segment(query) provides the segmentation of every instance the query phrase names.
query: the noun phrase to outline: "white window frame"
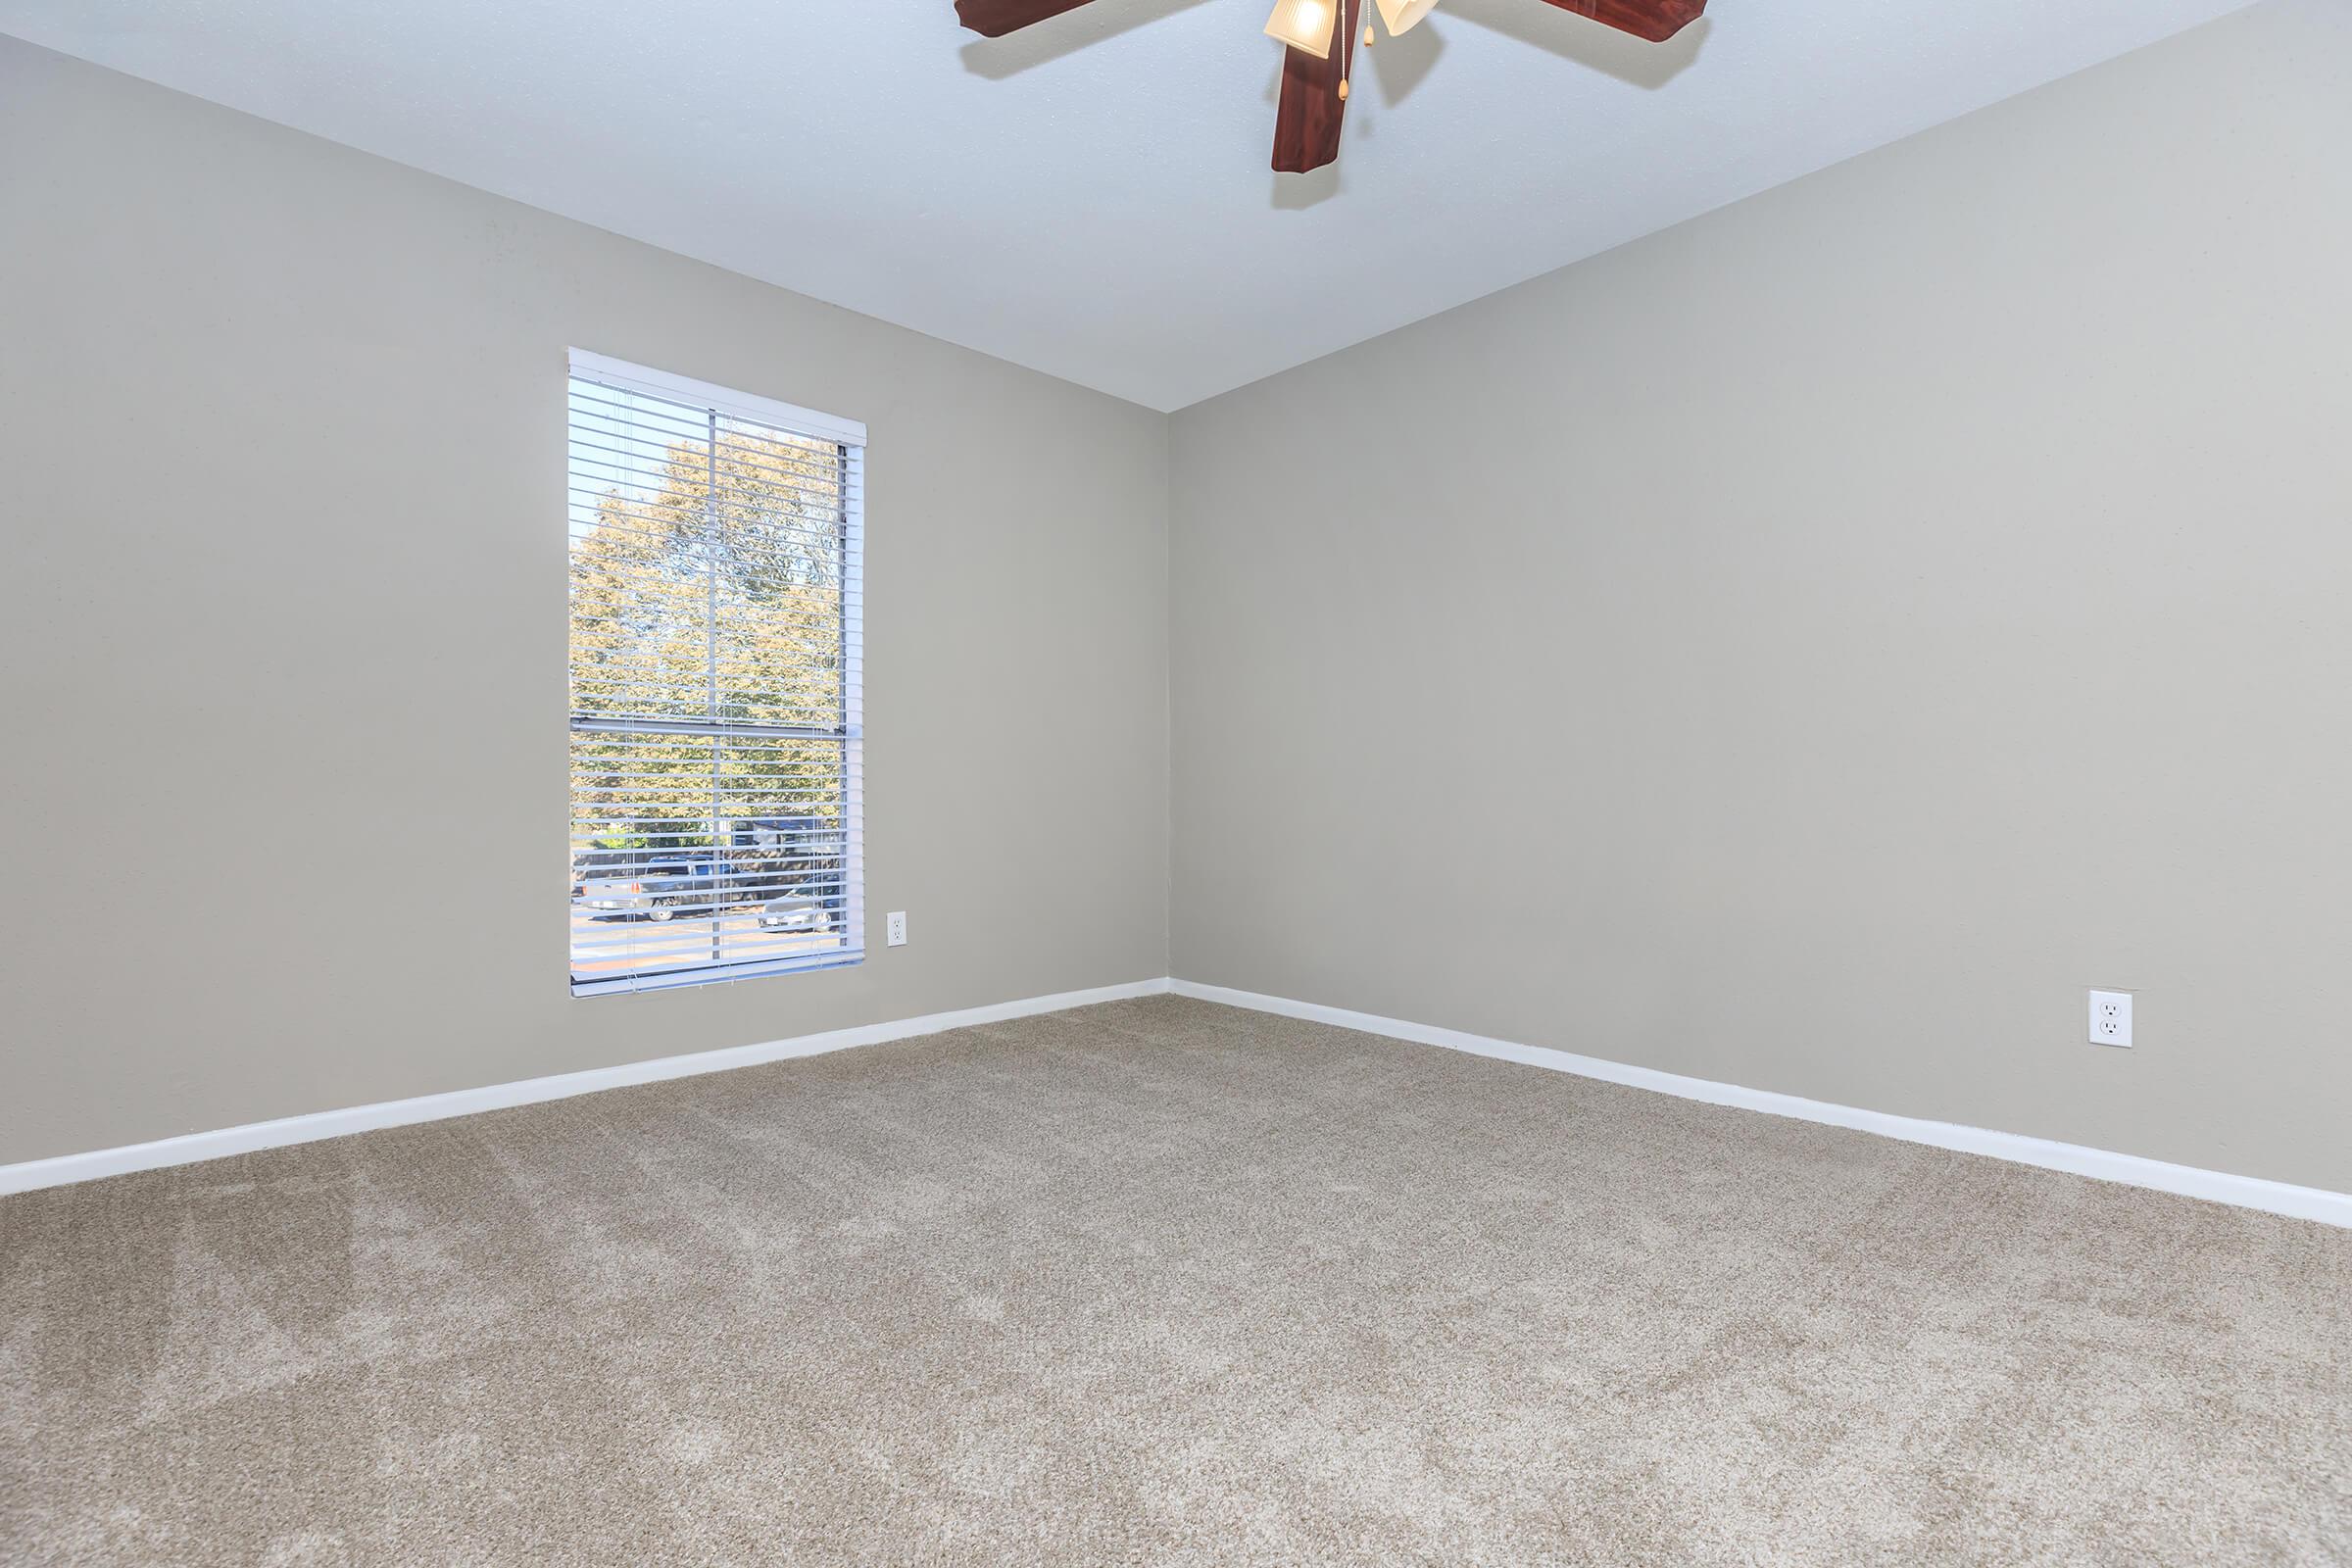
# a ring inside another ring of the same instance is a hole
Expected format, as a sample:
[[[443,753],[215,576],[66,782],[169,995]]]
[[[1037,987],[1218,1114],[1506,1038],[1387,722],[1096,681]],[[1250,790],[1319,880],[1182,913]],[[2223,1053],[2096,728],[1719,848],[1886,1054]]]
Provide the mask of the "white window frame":
[[[844,669],[862,666],[863,470],[868,432],[864,423],[575,348],[568,351],[567,379],[576,376],[841,445],[844,464],[842,593]],[[793,735],[799,738],[837,738],[844,744],[844,948],[811,955],[607,977],[570,978],[574,998],[662,990],[858,965],[865,957],[862,834],[862,679],[844,680],[843,723],[838,732],[800,726],[710,725],[713,733]],[[566,730],[583,728],[580,715],[572,714]]]

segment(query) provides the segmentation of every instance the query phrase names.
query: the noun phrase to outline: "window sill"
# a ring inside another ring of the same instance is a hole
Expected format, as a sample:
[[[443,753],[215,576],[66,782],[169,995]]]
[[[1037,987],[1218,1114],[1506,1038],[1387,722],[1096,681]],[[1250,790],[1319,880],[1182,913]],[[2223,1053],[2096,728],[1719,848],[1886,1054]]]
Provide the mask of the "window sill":
[[[865,956],[863,949],[850,949],[798,957],[708,967],[583,979],[575,978],[569,983],[573,998],[651,992],[854,966],[861,963]]]

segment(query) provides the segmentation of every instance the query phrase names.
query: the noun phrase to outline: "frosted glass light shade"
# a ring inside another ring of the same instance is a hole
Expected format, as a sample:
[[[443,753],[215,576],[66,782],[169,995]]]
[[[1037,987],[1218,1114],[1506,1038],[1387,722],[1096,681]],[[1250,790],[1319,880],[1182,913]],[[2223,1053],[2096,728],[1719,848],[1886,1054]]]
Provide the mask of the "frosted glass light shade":
[[[1375,0],[1389,34],[1393,36],[1399,35],[1416,25],[1435,9],[1439,0]]]
[[[1319,59],[1327,59],[1330,55],[1338,13],[1337,0],[1277,0],[1264,30],[1267,34]]]

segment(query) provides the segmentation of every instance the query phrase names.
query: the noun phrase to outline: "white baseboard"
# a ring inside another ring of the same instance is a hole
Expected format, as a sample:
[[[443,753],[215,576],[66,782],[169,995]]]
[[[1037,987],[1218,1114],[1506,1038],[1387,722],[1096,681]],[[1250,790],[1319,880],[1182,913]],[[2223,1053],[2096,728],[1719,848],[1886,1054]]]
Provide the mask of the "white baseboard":
[[[732,1069],[1170,991],[1191,998],[1475,1054],[1690,1099],[1868,1132],[1916,1143],[2351,1228],[2352,1195],[2180,1165],[2042,1139],[1886,1113],[1732,1085],[1347,1009],[1182,980],[1158,978],[926,1015],[762,1043],[298,1116],[110,1149],[0,1166],[2,1195],[677,1078]]]
[[[0,1166],[0,1194],[21,1192],[381,1129],[466,1115],[647,1083],[726,1070],[1165,992],[1172,982],[1158,978],[872,1024],[762,1043],[303,1115],[117,1148]]]
[[[1170,988],[1182,996],[1523,1063],[1684,1098],[1873,1133],[1906,1141],[2348,1228],[2352,1228],[2352,1195],[2197,1168],[2047,1140],[1864,1109],[1659,1071],[1558,1051],[1335,1007],[1177,979]]]

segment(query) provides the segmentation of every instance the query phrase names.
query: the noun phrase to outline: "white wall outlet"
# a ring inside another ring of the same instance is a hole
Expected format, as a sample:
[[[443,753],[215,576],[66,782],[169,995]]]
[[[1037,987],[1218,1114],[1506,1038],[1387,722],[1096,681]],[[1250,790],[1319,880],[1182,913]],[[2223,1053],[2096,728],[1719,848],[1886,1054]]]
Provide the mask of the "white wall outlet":
[[[2132,1044],[2132,993],[2094,990],[2089,992],[2088,1039],[2091,1044],[2130,1048]]]
[[[906,914],[903,911],[889,912],[886,917],[887,945],[894,947],[906,945],[907,941]]]

